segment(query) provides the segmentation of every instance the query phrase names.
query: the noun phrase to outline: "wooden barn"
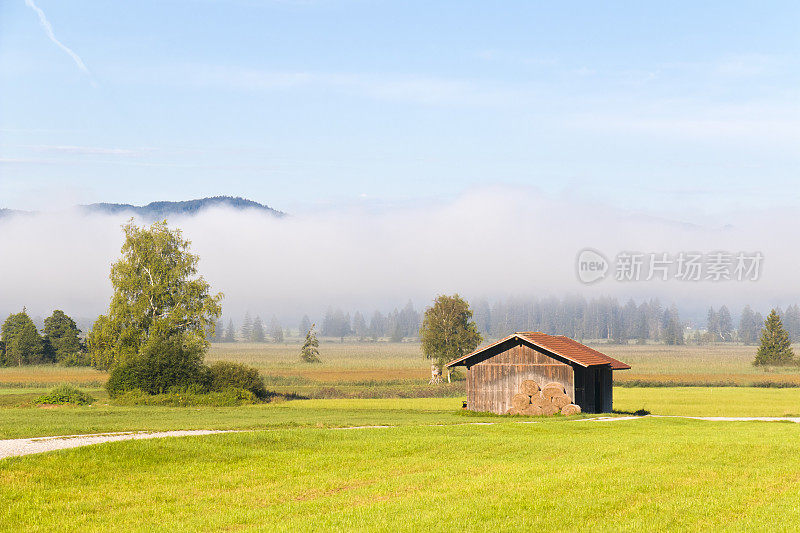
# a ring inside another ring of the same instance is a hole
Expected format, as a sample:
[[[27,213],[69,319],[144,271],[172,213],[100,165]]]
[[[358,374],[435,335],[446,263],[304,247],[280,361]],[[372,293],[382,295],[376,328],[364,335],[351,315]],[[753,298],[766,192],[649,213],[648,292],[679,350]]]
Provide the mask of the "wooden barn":
[[[511,398],[520,392],[523,381],[532,380],[542,387],[551,382],[561,383],[567,396],[585,412],[593,413],[612,412],[612,398],[613,370],[629,370],[630,366],[565,336],[557,336],[536,332],[518,332],[448,363],[446,367],[465,366],[467,370],[467,409],[505,414],[512,408]]]

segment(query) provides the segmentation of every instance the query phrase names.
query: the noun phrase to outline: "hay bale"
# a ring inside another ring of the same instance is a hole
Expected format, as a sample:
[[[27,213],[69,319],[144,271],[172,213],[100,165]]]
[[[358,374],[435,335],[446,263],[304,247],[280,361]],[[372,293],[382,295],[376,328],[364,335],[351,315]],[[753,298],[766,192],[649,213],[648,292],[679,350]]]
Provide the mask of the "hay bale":
[[[511,407],[506,413],[506,415],[518,415],[522,413],[518,410],[518,409]]]
[[[552,382],[545,385],[542,389],[542,394],[545,398],[550,399],[555,396],[562,394],[566,394],[566,390],[562,384],[557,382]]]
[[[549,403],[543,407],[542,408],[542,414],[546,416],[551,416],[556,414],[560,411],[558,407],[551,403]]]
[[[530,404],[530,397],[526,394],[518,393],[513,396],[511,400],[512,407],[520,411]]]
[[[537,393],[537,394],[531,397],[531,404],[539,407],[543,407],[549,403],[551,403],[549,399],[545,398],[540,394],[542,393]]]
[[[566,416],[570,416],[573,415],[578,414],[582,411],[579,405],[573,404],[569,404],[561,408],[561,413]]]
[[[540,390],[540,388],[537,382],[533,380],[524,380],[521,384],[521,392],[530,396],[534,396],[538,394]]]
[[[560,409],[561,409],[568,405],[572,403],[570,397],[565,394],[561,394],[552,397],[550,402]]]
[[[521,415],[532,416],[542,416],[543,412],[541,407],[534,405],[530,405],[521,411]]]

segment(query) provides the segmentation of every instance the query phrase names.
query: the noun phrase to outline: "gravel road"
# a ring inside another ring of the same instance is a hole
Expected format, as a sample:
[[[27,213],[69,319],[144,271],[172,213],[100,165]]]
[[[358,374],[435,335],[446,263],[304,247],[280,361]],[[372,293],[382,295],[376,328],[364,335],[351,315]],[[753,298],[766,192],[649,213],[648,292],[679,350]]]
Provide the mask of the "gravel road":
[[[0,440],[0,458],[41,453],[57,450],[80,447],[107,442],[201,435],[241,432],[243,430],[177,430],[161,432],[128,432],[27,438],[19,439]],[[679,418],[710,421],[752,421],[775,422],[783,421],[788,422],[800,423],[800,417],[701,417],[658,415],[647,415],[643,416],[603,417],[576,420],[576,422],[613,422],[644,419],[649,417],[658,418]],[[329,429],[352,429],[390,428],[396,426],[371,425],[334,428]],[[494,425],[498,422],[470,422],[462,425]],[[519,421],[518,423],[536,423],[536,421]]]
[[[153,432],[131,432],[82,435],[58,436],[0,440],[0,459],[7,457],[18,456],[41,453],[63,449],[73,448],[109,442],[128,440],[137,440],[170,437],[178,437],[198,435],[205,435],[234,432],[230,430],[179,430],[177,431]]]

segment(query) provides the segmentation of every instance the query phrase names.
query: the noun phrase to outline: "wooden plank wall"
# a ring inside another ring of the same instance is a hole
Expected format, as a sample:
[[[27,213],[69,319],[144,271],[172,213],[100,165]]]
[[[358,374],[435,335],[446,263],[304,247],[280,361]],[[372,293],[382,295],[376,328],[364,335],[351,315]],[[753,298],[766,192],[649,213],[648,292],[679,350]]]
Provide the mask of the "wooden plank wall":
[[[571,366],[556,360],[526,345],[519,343],[469,368],[467,376],[468,409],[504,414],[511,408],[511,397],[520,391],[522,380],[533,379],[541,385],[555,381],[563,384],[569,396],[574,399],[574,383],[573,370]]]

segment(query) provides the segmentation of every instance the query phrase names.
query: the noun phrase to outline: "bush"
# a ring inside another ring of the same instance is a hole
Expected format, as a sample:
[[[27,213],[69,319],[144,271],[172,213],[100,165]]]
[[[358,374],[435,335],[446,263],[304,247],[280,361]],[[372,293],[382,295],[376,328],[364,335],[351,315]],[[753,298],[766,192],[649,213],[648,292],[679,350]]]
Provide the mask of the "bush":
[[[88,405],[96,401],[93,397],[81,390],[71,385],[65,384],[55,388],[48,393],[39,397],[35,403],[40,404],[71,405]]]
[[[209,366],[210,376],[210,389],[217,392],[232,388],[237,389],[243,389],[249,391],[258,398],[263,400],[271,396],[266,389],[257,369],[243,364],[228,362],[216,362]]]
[[[91,359],[88,353],[82,352],[73,352],[64,355],[58,360],[58,364],[62,366],[70,367],[77,366],[91,366]]]
[[[106,385],[106,389],[111,397],[116,397],[127,391],[138,389],[149,394],[163,394],[174,387],[184,388],[192,386],[208,391],[211,379],[209,368],[202,364],[203,354],[203,347],[197,343],[185,342],[181,335],[161,336],[155,335],[149,340],[143,349],[141,354],[121,363],[113,368]]]
[[[252,392],[243,389],[229,388],[220,392],[198,392],[197,387],[190,387],[184,390],[176,389],[160,394],[150,394],[138,389],[130,390],[119,395],[115,398],[114,403],[120,405],[169,406],[174,407],[207,406],[224,407],[258,403],[258,399]]]

